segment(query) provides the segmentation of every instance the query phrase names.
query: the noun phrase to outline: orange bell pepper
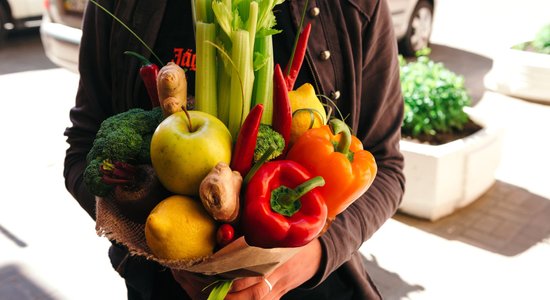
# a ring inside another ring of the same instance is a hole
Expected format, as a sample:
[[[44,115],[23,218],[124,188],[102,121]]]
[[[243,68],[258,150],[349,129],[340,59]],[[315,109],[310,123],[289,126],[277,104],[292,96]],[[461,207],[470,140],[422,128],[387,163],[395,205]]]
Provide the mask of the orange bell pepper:
[[[363,194],[371,185],[376,175],[377,167],[374,157],[370,152],[364,149],[359,139],[351,134],[349,129],[343,121],[335,119],[330,121],[329,125],[325,125],[319,128],[311,128],[298,138],[294,145],[290,149],[286,158],[297,162],[308,169],[313,176],[322,176],[327,184],[317,189],[323,195],[327,205],[328,211],[327,218],[332,220]]]

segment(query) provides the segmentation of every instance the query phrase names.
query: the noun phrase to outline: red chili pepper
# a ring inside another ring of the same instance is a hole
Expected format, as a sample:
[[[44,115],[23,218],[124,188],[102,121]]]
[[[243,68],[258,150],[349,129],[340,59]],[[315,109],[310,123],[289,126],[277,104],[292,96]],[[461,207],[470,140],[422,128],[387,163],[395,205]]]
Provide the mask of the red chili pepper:
[[[283,136],[285,143],[285,150],[282,154],[286,153],[290,139],[292,116],[292,112],[287,87],[283,73],[279,64],[276,64],[274,74],[273,103],[273,107],[272,128],[277,132]]]
[[[159,70],[158,66],[152,63],[147,59],[143,56],[135,52],[131,51],[126,51],[123,53],[137,57],[140,60],[142,65],[140,69],[140,75],[143,81],[152,104],[152,107],[156,107],[160,105],[157,87],[157,77]]]
[[[251,110],[244,121],[241,127],[234,147],[230,166],[233,171],[238,171],[244,178],[252,166],[253,162],[254,152],[257,140],[258,132],[263,112],[263,104],[257,104]]]
[[[225,223],[220,226],[217,231],[216,238],[216,239],[218,246],[223,247],[232,242],[235,238],[235,231],[232,225]]]
[[[320,176],[312,178],[309,172],[302,166],[295,162],[287,160],[265,162],[252,177],[246,188],[244,208],[242,214],[241,224],[244,232],[245,239],[249,245],[266,248],[285,247],[299,247],[305,245],[318,236],[325,224],[327,213],[327,207],[321,194],[314,188],[324,185],[324,179]]]
[[[300,34],[296,43],[294,51],[285,69],[285,73],[286,75],[285,79],[288,91],[293,90],[294,85],[300,70],[306,53],[308,40],[310,35],[311,29],[311,23],[308,23]]]

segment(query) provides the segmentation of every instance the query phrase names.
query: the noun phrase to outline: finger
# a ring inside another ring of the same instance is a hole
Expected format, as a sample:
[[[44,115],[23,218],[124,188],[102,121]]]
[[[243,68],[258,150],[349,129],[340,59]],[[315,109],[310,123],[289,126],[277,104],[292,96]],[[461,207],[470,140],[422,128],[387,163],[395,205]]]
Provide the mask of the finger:
[[[263,277],[243,277],[245,278],[240,278],[235,280],[232,285],[230,292],[230,293],[235,292],[241,291],[257,284],[261,282],[263,282]]]

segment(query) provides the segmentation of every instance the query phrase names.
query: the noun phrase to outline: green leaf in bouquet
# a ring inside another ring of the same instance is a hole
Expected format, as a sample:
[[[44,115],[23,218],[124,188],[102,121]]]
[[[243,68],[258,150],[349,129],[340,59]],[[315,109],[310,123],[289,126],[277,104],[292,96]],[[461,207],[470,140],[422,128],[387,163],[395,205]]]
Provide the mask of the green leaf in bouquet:
[[[218,24],[225,34],[229,37],[231,36],[232,26],[233,21],[230,4],[228,6],[225,2],[215,1],[212,4],[212,9],[216,18]]]
[[[213,289],[209,295],[208,300],[223,300],[228,293],[232,285],[233,281],[234,280],[219,280],[206,287],[205,289],[213,285],[215,285]]]
[[[113,18],[116,21],[127,30],[152,54],[162,67],[164,64],[162,61],[155,53],[145,41],[140,37],[127,25],[120,19],[112,13],[107,9],[94,0],[90,0],[93,4]]]
[[[259,10],[260,12],[258,22],[258,29],[266,29],[274,27],[276,24],[276,18],[273,12],[273,9],[275,6],[284,2],[284,0],[259,0]]]

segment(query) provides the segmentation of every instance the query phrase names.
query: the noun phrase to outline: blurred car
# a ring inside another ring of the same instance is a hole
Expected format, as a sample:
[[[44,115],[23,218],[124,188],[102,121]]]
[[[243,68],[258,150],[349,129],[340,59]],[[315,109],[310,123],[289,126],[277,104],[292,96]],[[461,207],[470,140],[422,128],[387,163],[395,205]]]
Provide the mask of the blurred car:
[[[417,51],[429,46],[433,23],[434,11],[437,0],[388,0],[393,20],[395,33],[399,43],[399,49],[402,54],[406,56],[414,56]]]
[[[77,72],[79,46],[82,34],[81,29],[82,19],[87,0],[44,0],[45,9],[40,29],[40,33],[46,56],[55,64],[72,71]]]
[[[45,0],[46,7],[41,26],[41,36],[47,57],[56,64],[67,69],[77,72],[78,52],[81,35],[81,25],[83,13],[87,0]],[[416,51],[428,46],[431,33],[434,9],[436,0],[387,0],[390,7],[396,35],[399,43],[400,52],[406,56],[413,56]]]
[[[43,13],[42,0],[0,0],[0,45],[4,40],[9,31],[22,29],[26,28],[37,27],[40,25],[41,18]]]

